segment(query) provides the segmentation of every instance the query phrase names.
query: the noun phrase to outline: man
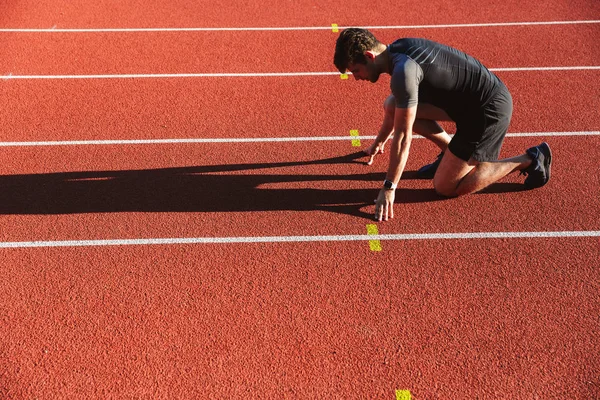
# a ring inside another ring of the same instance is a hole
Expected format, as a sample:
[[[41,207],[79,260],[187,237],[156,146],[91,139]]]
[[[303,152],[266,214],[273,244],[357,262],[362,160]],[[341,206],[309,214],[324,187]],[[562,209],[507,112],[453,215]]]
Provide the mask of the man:
[[[357,80],[367,80],[375,84],[382,73],[390,74],[392,95],[384,101],[384,120],[375,141],[366,151],[371,165],[376,155],[383,153],[384,147],[393,132],[388,170],[385,181],[376,201],[375,219],[379,221],[394,217],[393,206],[396,188],[406,165],[413,132],[420,134],[438,146],[444,155],[435,163],[419,170],[425,174],[434,172],[433,185],[438,194],[450,197],[473,193],[486,187],[512,172],[519,171],[526,175],[525,185],[528,189],[544,186],[550,178],[551,152],[547,142],[530,148],[522,155],[498,161],[500,149],[512,115],[512,98],[504,84],[476,59],[456,49],[424,39],[405,38],[388,45],[381,43],[366,29],[349,28],[341,32],[336,44],[334,63],[341,73],[351,72]],[[456,125],[456,132],[452,140],[436,121],[453,121]]]

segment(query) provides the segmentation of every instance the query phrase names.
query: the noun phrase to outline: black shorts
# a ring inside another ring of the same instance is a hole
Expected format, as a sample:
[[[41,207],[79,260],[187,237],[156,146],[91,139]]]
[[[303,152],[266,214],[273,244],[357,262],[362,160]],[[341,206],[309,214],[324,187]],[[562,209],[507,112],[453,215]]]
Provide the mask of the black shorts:
[[[511,119],[513,107],[512,98],[507,88],[503,85],[484,107],[477,111],[456,122],[456,133],[449,144],[448,149],[456,156],[464,161],[468,161],[472,158],[480,162],[497,160],[500,153],[501,147]]]

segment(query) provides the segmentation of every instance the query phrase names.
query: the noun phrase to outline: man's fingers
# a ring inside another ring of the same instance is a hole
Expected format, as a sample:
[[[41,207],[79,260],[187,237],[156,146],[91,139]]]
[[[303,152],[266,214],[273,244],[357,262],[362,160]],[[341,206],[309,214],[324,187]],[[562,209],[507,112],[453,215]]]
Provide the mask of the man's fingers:
[[[376,205],[375,210],[374,219],[377,221],[388,221],[388,219],[393,219],[394,217],[393,203],[389,204],[387,202],[381,205],[377,204],[377,200],[375,200]]]
[[[375,213],[374,217],[376,221],[381,221],[382,219],[382,206],[378,204],[377,204],[376,205],[375,209]],[[376,201],[375,199],[376,204],[377,203],[377,199]]]
[[[387,215],[388,211],[387,206],[385,203],[381,205],[379,204],[376,205],[375,214],[375,220],[380,221],[387,221]]]
[[[368,162],[367,161],[367,165],[372,165],[373,162],[375,157],[379,154],[383,154],[383,149],[378,149],[374,151],[370,154],[370,158]]]

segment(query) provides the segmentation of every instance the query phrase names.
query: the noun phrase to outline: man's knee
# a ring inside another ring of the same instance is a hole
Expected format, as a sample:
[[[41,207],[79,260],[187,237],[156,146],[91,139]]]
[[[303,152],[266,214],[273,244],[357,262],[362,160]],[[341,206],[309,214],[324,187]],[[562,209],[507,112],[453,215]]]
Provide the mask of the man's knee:
[[[433,184],[435,192],[439,195],[445,197],[455,197],[459,194],[456,193],[456,188],[451,186],[446,183],[448,182],[443,182],[442,183],[440,179],[434,179]]]
[[[471,182],[471,178],[475,172],[475,168],[472,169],[462,177],[459,176],[454,179],[445,180],[442,174],[434,176],[433,184],[435,190],[438,195],[446,197],[458,197],[473,193],[475,191],[472,186]]]
[[[440,195],[446,197],[455,197],[469,193],[468,191],[464,191],[461,185],[466,177],[473,172],[474,168],[476,168],[476,163],[473,159],[467,162],[454,155],[451,150],[446,151],[434,176],[433,181],[433,185],[436,192]]]

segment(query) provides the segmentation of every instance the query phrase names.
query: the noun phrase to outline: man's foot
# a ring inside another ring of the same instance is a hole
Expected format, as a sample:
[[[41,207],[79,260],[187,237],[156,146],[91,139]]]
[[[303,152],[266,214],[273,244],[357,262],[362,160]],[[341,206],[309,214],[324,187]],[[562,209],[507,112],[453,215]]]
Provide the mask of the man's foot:
[[[545,142],[540,144],[540,145],[527,149],[526,153],[532,160],[531,165],[525,169],[521,171],[521,174],[527,175],[524,184],[527,189],[532,189],[544,186],[550,180],[551,152],[549,145]]]
[[[422,167],[417,171],[417,175],[419,178],[426,179],[431,179],[433,178],[438,167],[445,152],[441,152],[437,157],[437,158],[433,163],[429,164],[426,165]]]

